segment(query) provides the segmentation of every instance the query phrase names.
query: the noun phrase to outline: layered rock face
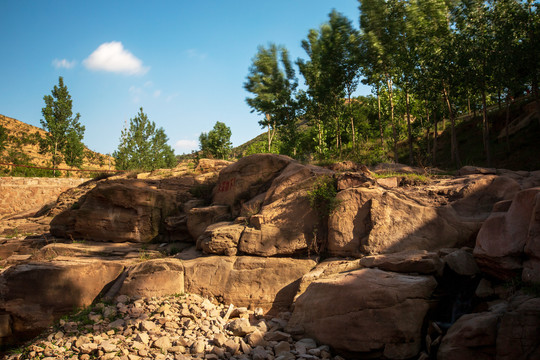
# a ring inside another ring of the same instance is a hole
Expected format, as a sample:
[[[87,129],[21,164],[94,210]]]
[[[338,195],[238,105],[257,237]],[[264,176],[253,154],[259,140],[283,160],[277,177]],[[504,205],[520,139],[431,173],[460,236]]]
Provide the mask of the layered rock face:
[[[137,179],[110,179],[98,182],[61,211],[52,209],[51,232],[60,243],[46,245],[48,237],[27,239],[16,247],[11,239],[0,252],[8,259],[0,261],[6,268],[0,270],[0,339],[13,339],[47,325],[74,306],[87,306],[99,298],[166,296],[185,292],[207,296],[219,302],[254,309],[269,317],[290,309],[287,337],[281,334],[281,347],[246,348],[244,354],[256,358],[313,359],[318,356],[293,347],[292,337],[310,336],[348,358],[447,358],[454,352],[463,356],[517,358],[536,354],[538,343],[534,341],[538,325],[535,297],[522,298],[527,286],[536,282],[540,259],[538,248],[540,173],[532,173],[466,168],[459,177],[437,177],[419,186],[403,177],[378,179],[363,165],[344,163],[328,168],[304,165],[284,156],[263,154],[246,157],[233,164],[206,161],[176,177],[161,173],[139,175]],[[17,285],[33,279],[40,279],[40,272],[65,280],[60,288],[68,294],[82,293],[77,302],[61,303],[45,295],[42,302],[35,292],[47,294],[47,289],[36,284],[35,289]],[[336,199],[330,199],[336,210],[328,215],[313,206],[314,190],[323,182],[335,187]],[[503,283],[517,273],[525,283]],[[248,326],[256,326],[254,317],[247,316]],[[403,171],[412,172],[416,169],[400,166]],[[509,342],[522,344],[512,349]]]

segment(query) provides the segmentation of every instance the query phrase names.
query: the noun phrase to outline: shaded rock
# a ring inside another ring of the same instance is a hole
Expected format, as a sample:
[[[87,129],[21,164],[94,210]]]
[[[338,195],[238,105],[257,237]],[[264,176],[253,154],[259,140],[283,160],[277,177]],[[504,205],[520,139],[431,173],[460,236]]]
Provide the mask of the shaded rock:
[[[240,238],[246,226],[240,224],[236,224],[231,222],[218,222],[220,223],[213,224],[207,227],[205,231],[197,240],[197,247],[203,250],[206,254],[211,254],[233,256],[237,254],[237,246]]]
[[[457,175],[463,176],[466,175],[478,174],[487,175],[493,175],[497,174],[497,170],[494,168],[487,168],[472,166],[464,166],[457,171]]]
[[[76,308],[89,306],[105,287],[119,276],[123,270],[123,266],[117,263],[87,260],[78,260],[69,262],[61,261],[53,261],[45,263],[32,263],[13,266],[4,271],[0,276],[0,311],[10,314],[12,321],[11,330],[14,336],[21,338],[34,335],[48,326],[62,316],[72,312]]]
[[[356,172],[346,172],[344,173],[337,174],[337,190],[340,191],[348,188],[359,187],[370,187],[375,184],[375,180],[368,174]]]
[[[378,268],[382,270],[403,273],[411,273],[428,274],[441,273],[443,268],[444,264],[436,253],[423,250],[410,250],[397,253],[389,254],[367,256],[360,259],[360,265],[370,268]]]
[[[290,305],[298,288],[298,282],[301,277],[315,266],[315,262],[311,260],[280,258],[236,257],[220,257],[215,256],[184,261],[185,281],[185,288],[187,292],[218,298],[224,302],[243,306],[262,307],[266,312],[287,309]]]
[[[478,273],[479,269],[473,256],[472,252],[461,249],[459,249],[447,255],[443,258],[444,262],[449,266],[449,268],[459,275],[472,276]]]
[[[189,210],[187,217],[187,226],[188,230],[192,237],[196,240],[201,236],[209,225],[219,222],[230,220],[230,211],[228,206],[209,206],[207,207],[197,208],[193,208]]]
[[[162,296],[174,294],[179,294],[184,292],[184,275],[182,262],[177,259],[153,259],[133,266],[127,269],[128,274],[121,287],[118,294],[132,297],[137,296],[149,297],[156,296]]]
[[[265,256],[282,255],[291,255],[315,246],[315,238],[314,231],[319,225],[319,218],[316,212],[311,207],[307,194],[318,177],[325,174],[330,174],[329,170],[311,166],[307,166],[294,162],[286,167],[273,181],[266,193],[265,199],[260,211],[255,217],[256,221],[251,222],[255,227],[246,227],[242,235],[238,246],[238,250],[251,255]]]
[[[162,229],[164,219],[173,214],[177,209],[175,198],[176,192],[169,190],[157,189],[140,180],[125,180],[121,181],[100,183],[79,200],[78,205],[61,213],[51,221],[51,234],[58,237],[90,239],[100,241],[122,242],[126,241],[135,242],[148,242],[157,237]]]
[[[537,253],[535,249],[535,238],[540,239],[540,236],[529,236],[529,228],[540,227],[540,220],[533,217],[533,211],[540,198],[540,187],[520,191],[515,197],[508,211],[504,213],[493,213],[484,223],[479,231],[473,253],[481,270],[500,279],[508,279],[521,272],[523,265],[523,254],[528,243],[527,254],[534,257]],[[536,255],[539,259],[540,255]]]
[[[339,192],[336,198],[339,203],[337,210],[329,217],[328,250],[333,256],[353,256],[358,257],[364,254],[390,253],[416,249],[421,250],[433,250],[444,247],[451,247],[467,241],[479,226],[477,222],[467,222],[460,219],[452,208],[447,206],[437,208],[423,205],[399,193],[395,193],[377,188],[354,188]]]
[[[282,155],[266,154],[257,154],[244,157],[235,163],[225,168],[220,172],[217,183],[213,193],[213,204],[227,205],[233,208],[241,202],[248,200],[265,191],[269,184],[287,165],[293,161],[291,158]]]
[[[404,359],[412,357],[419,353],[421,344],[421,328],[429,306],[427,300],[438,283],[430,276],[411,276],[386,272],[374,269],[363,269],[336,275],[313,282],[297,300],[289,326],[303,325],[306,334],[336,349],[358,355],[365,354],[377,355],[392,359]],[[339,293],[347,296],[335,296]]]

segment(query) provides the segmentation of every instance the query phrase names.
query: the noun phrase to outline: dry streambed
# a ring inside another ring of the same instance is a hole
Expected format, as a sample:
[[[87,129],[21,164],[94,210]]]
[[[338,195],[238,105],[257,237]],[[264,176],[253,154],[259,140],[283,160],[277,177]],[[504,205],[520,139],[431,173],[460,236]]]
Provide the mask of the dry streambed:
[[[95,359],[112,360],[181,359],[252,359],[256,360],[331,359],[338,360],[343,358],[337,356],[333,357],[328,346],[318,344],[311,338],[298,338],[284,331],[291,314],[285,311],[274,318],[264,317],[261,308],[252,310],[242,307],[227,306],[197,295],[178,295],[148,299],[140,298],[131,299],[123,294],[111,303],[100,302],[61,320],[47,331],[28,344],[1,358],[2,360],[27,359],[61,359],[84,360]]]

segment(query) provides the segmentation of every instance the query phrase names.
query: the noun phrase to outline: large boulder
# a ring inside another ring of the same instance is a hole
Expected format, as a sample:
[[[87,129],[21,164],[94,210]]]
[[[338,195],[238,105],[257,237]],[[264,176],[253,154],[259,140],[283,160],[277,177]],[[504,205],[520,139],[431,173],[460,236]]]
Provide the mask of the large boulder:
[[[226,205],[237,210],[242,201],[246,201],[265,191],[273,179],[278,176],[283,169],[294,160],[286,156],[269,154],[255,154],[241,159],[235,163],[221,170],[213,194],[213,203],[219,205]]]
[[[346,273],[333,275],[313,282],[297,300],[289,324],[290,328],[303,327],[306,334],[335,349],[346,353],[355,358],[367,357],[372,358],[405,359],[411,358],[419,353],[422,342],[422,326],[429,307],[428,300],[437,284],[432,276],[413,276],[387,272],[375,269],[361,269]]]
[[[303,275],[312,269],[316,265],[313,260],[282,258],[265,258],[244,256],[240,257],[228,257],[212,256],[183,261],[185,276],[185,290],[189,293],[194,293],[204,296],[210,296],[216,298],[225,303],[231,303],[237,306],[262,307],[265,312],[275,313],[289,308],[298,289],[299,282]]]
[[[436,358],[442,360],[451,359],[478,360],[499,359],[503,360],[520,359],[535,359],[540,358],[540,298],[532,298],[528,296],[515,296],[508,304],[504,303],[492,307],[489,311],[464,315],[455,322],[444,337]]]
[[[146,261],[129,267],[126,271],[126,276],[118,293],[120,295],[149,297],[160,296],[164,296],[184,293],[184,271],[182,263],[180,259],[155,259]]]
[[[208,226],[205,232],[197,240],[197,247],[206,253],[211,254],[232,256],[236,255],[238,250],[237,248],[239,240],[245,228],[245,225],[228,222],[220,222],[215,224]]]
[[[114,242],[148,242],[156,238],[163,230],[165,218],[177,212],[176,192],[172,190],[157,189],[140,180],[124,180],[100,183],[90,191],[74,206],[55,217],[51,222],[51,234],[58,237]]]
[[[11,320],[11,331],[14,337],[19,340],[30,336],[34,336],[64,315],[66,315],[79,308],[89,306],[99,294],[121,274],[124,268],[121,264],[96,260],[71,259],[70,261],[53,261],[41,263],[31,263],[12,266],[0,274],[0,313],[10,314]]]
[[[354,256],[358,257],[364,254],[393,253],[408,250],[434,250],[445,247],[452,247],[467,242],[471,236],[479,228],[479,223],[474,221],[470,222],[462,220],[450,206],[436,207],[424,205],[398,192],[386,191],[380,188],[368,188],[358,187],[341,191],[337,194],[338,208],[329,218],[328,251],[335,256]]]
[[[523,258],[528,257],[532,262],[540,260],[540,230],[540,219],[538,215],[540,207],[540,187],[522,190],[515,197],[507,212],[494,212],[483,224],[478,234],[474,251],[474,255],[482,271],[501,279],[508,279],[522,272],[523,266]],[[529,268],[534,268],[534,264],[529,264]]]
[[[331,171],[317,167],[304,165],[294,162],[288,165],[279,176],[275,178],[266,192],[259,212],[250,216],[249,222],[250,226],[245,228],[238,245],[238,250],[246,254],[262,256],[285,255],[290,255],[307,250],[316,246],[315,242],[318,228],[320,228],[320,219],[309,203],[308,192],[319,177],[325,175],[332,175]]]
[[[410,250],[397,253],[366,256],[360,259],[360,265],[369,268],[378,268],[382,270],[403,273],[436,274],[442,273],[444,264],[436,253],[423,250]]]
[[[231,216],[228,206],[220,205],[213,205],[215,206],[199,207],[195,207],[189,210],[187,216],[187,229],[194,240],[197,240],[205,231],[208,226],[215,223],[230,220]]]

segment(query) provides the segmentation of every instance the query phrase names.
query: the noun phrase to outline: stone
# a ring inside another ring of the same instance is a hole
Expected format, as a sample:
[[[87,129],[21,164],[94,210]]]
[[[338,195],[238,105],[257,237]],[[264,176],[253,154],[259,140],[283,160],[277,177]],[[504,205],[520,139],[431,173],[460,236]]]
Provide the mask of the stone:
[[[219,333],[215,335],[213,339],[213,343],[219,347],[224,347],[225,343],[227,340],[227,339],[223,333]]]
[[[493,213],[483,224],[476,239],[476,244],[473,253],[481,270],[500,279],[509,279],[522,272],[524,252],[526,251],[530,257],[534,257],[534,241],[529,239],[529,228],[540,224],[540,220],[534,220],[533,212],[540,198],[540,188],[531,188],[519,192],[515,197],[508,211],[504,213]]]
[[[254,331],[254,327],[252,327],[248,319],[243,318],[239,318],[232,321],[228,324],[228,328],[232,333],[235,336],[243,337],[250,333]]]
[[[290,344],[286,341],[282,341],[280,342],[274,346],[274,354],[277,356],[284,355],[282,354],[289,353],[291,349]]]
[[[337,174],[337,190],[340,191],[348,188],[357,187],[370,187],[374,185],[376,181],[370,175],[360,172],[345,172]]]
[[[8,337],[12,335],[11,324],[11,318],[9,314],[0,314],[0,338],[3,338]]]
[[[205,231],[197,240],[197,247],[203,250],[207,254],[211,254],[233,256],[237,254],[237,246],[241,236],[246,226],[240,224],[236,224],[232,222],[220,222],[208,226]]]
[[[469,276],[477,275],[480,271],[473,256],[472,252],[461,249],[459,249],[443,257],[444,262],[448,265],[448,267],[456,273],[460,275]]]
[[[275,178],[280,174],[283,169],[293,161],[291,158],[282,155],[266,154],[256,154],[242,158],[238,161],[220,171],[217,183],[213,193],[213,203],[219,205],[226,205],[234,209],[239,204],[241,200],[249,200],[265,190],[262,190]]]
[[[143,343],[143,344],[148,345],[150,338],[149,340],[149,335],[145,332],[138,332],[136,337],[135,338],[136,341]]]
[[[159,337],[153,344],[153,347],[158,348],[165,352],[170,348],[172,347],[171,341],[170,341],[169,337],[165,336],[161,336],[163,337]]]
[[[89,306],[107,285],[117,278],[123,270],[123,266],[117,263],[94,260],[82,260],[78,259],[71,261],[52,261],[44,263],[31,263],[12,266],[0,273],[0,311],[11,315],[13,335],[33,333],[37,334],[64,315],[71,313],[73,309]]]
[[[167,259],[152,259],[132,266],[127,269],[127,275],[118,293],[124,295],[132,297],[135,296],[149,297],[156,296],[163,296],[175,294],[179,294],[184,292],[184,274],[182,262],[180,259],[169,258]]]
[[[265,312],[272,311],[277,312],[290,306],[298,288],[299,279],[316,265],[313,260],[281,258],[265,258],[244,256],[240,257],[226,257],[213,256],[184,261],[185,281],[185,288],[186,292],[222,298],[223,302],[240,306],[246,306],[261,307]]]
[[[434,250],[445,247],[452,247],[458,244],[468,241],[469,237],[478,229],[478,223],[462,221],[451,206],[437,207],[425,206],[402,194],[385,191],[380,188],[365,188],[359,187],[340,191],[336,197],[339,205],[335,212],[330,216],[328,224],[328,251],[333,256],[347,256],[360,257],[364,254],[393,253],[408,250]]]
[[[338,350],[350,353],[376,354],[391,359],[403,359],[413,357],[419,353],[422,341],[422,325],[429,307],[427,301],[437,284],[432,276],[413,276],[387,272],[375,269],[361,269],[346,273],[333,275],[313,282],[297,300],[288,326],[293,327],[299,324],[303,326],[307,335]],[[337,292],[346,296],[334,296]]]
[[[246,254],[259,256],[292,255],[307,251],[309,247],[313,248],[315,244],[315,229],[319,227],[320,218],[311,206],[307,195],[319,177],[325,175],[332,175],[328,171],[312,166],[308,166],[293,162],[286,167],[272,182],[266,192],[265,199],[259,212],[256,216],[257,221],[250,222],[251,226],[245,228],[238,245],[238,250]]]
[[[69,209],[61,213],[52,220],[50,231],[54,236],[64,238],[77,238],[106,242],[148,242],[156,238],[162,230],[162,223],[166,217],[173,215],[177,210],[175,199],[176,192],[171,190],[155,189],[146,182],[139,180],[123,180],[100,183],[87,193],[85,197],[80,199],[78,207]]]
[[[391,254],[372,255],[364,257],[360,259],[360,265],[370,268],[378,268],[385,271],[390,271],[402,273],[437,274],[442,272],[444,264],[436,253],[423,250],[410,250]]]
[[[202,235],[203,235],[207,227],[212,224],[229,220],[231,216],[229,207],[222,205],[213,205],[213,206],[194,208],[190,209],[187,216],[187,227],[189,232],[193,239],[197,240]]]
[[[264,338],[263,334],[257,329],[251,333],[247,336],[247,340],[249,345],[253,348],[260,346],[267,347],[268,343]]]

